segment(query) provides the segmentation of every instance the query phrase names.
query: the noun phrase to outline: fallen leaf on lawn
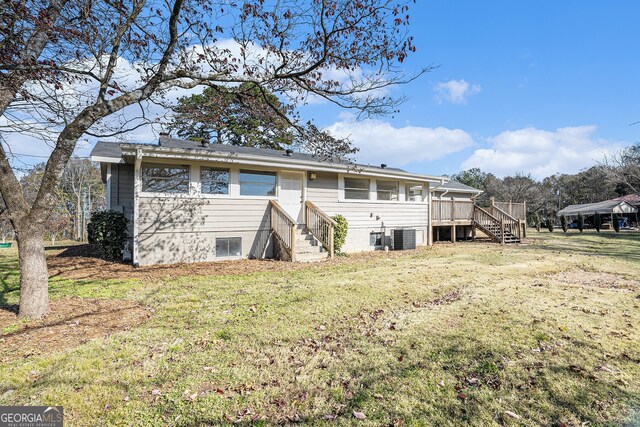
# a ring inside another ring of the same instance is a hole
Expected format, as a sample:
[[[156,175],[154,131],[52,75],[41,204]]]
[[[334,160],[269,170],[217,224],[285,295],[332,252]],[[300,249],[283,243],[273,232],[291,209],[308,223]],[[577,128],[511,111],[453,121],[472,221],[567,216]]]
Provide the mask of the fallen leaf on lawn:
[[[366,415],[362,412],[359,412],[354,410],[353,412],[353,416],[357,419],[362,420],[366,419]]]
[[[521,416],[511,411],[505,411],[505,414],[511,418],[518,420],[522,417]]]
[[[375,398],[380,400],[384,398],[385,397],[381,394],[374,394],[374,398]]]
[[[197,398],[198,394],[197,392],[189,396],[189,400],[192,401],[193,401]]]
[[[461,392],[459,394],[458,392],[457,398],[464,401],[465,400],[467,399],[467,395]]]
[[[445,386],[445,382],[444,381],[441,381],[437,384],[441,387],[444,387]]]
[[[152,390],[152,395],[157,396],[161,395],[161,391],[157,389],[153,389],[155,390]]]
[[[337,415],[333,414],[327,414],[322,417],[326,420],[333,420],[337,419]]]

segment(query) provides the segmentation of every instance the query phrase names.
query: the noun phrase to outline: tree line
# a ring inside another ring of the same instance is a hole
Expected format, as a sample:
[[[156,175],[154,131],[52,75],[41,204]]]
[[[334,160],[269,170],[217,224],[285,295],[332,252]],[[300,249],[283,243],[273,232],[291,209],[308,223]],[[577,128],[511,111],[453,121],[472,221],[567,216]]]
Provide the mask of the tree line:
[[[599,202],[625,195],[640,193],[640,142],[605,158],[597,164],[576,174],[554,174],[539,180],[534,178],[529,174],[517,174],[500,178],[476,168],[469,169],[452,175],[452,179],[484,191],[477,199],[478,204],[486,206],[492,196],[498,201],[527,202],[527,219],[529,224],[533,226],[539,221],[547,223],[550,219],[555,224],[557,212],[568,205]]]

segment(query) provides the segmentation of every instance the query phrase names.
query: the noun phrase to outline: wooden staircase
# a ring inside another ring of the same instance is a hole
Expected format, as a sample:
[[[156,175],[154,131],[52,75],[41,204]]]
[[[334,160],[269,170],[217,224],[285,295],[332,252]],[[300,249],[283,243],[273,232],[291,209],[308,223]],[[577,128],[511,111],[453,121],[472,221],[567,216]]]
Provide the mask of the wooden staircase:
[[[489,238],[495,242],[503,244],[520,243],[522,235],[522,225],[521,221],[512,217],[497,207],[492,206],[486,210],[474,204],[473,221],[474,225],[486,234]]]
[[[305,202],[305,210],[306,224],[299,224],[288,215],[276,201],[270,200],[271,230],[276,239],[276,253],[278,258],[291,261],[310,262],[321,260],[334,255],[334,229],[336,224],[331,218],[310,202]]]

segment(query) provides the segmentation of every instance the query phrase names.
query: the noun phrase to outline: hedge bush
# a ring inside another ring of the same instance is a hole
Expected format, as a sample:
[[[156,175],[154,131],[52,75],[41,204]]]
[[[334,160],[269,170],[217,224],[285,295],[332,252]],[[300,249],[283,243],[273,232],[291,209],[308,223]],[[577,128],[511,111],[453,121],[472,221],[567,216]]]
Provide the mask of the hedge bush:
[[[577,219],[577,226],[578,230],[582,233],[584,229],[584,217],[581,215],[583,214],[578,214]]]
[[[550,216],[547,220],[547,227],[549,231],[549,232],[553,232],[554,230],[553,218],[551,217]]]
[[[348,222],[342,215],[338,214],[332,217],[336,224],[334,231],[334,249],[336,253],[340,253],[346,239],[348,228]]]
[[[597,212],[594,215],[594,226],[597,232],[599,233],[601,229],[602,221],[601,215]]]
[[[568,223],[567,219],[565,215],[562,215],[561,218],[561,225],[563,232],[565,232],[566,233],[568,229]]]
[[[613,225],[612,223],[614,230],[618,233],[620,230],[620,222],[619,215],[616,213],[614,213],[613,216]]]
[[[92,213],[87,229],[89,243],[98,245],[104,258],[113,261],[122,259],[122,250],[127,237],[127,229],[128,221],[123,213],[111,210],[97,211]]]

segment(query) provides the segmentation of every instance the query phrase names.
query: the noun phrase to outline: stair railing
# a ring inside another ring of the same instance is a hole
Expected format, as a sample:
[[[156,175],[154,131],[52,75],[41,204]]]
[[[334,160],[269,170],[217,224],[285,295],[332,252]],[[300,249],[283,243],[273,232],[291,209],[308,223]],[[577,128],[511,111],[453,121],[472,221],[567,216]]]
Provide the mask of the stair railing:
[[[495,217],[504,222],[504,225],[502,229],[521,239],[522,229],[520,220],[513,217],[501,209],[494,205],[488,208],[490,213]]]
[[[331,258],[334,258],[334,231],[336,226],[336,222],[310,201],[305,201],[305,210],[306,226],[310,233],[323,244],[323,245],[329,252]]]
[[[286,252],[288,252],[291,262],[295,261],[295,237],[296,221],[291,218],[277,202],[273,200],[270,200],[270,215],[271,229],[280,241]]]
[[[476,205],[474,207],[473,216],[474,222],[486,233],[488,233],[490,238],[499,243],[504,243],[504,227],[502,227],[502,221],[492,215],[488,211]],[[492,228],[501,228],[500,235],[495,234],[492,230]]]

